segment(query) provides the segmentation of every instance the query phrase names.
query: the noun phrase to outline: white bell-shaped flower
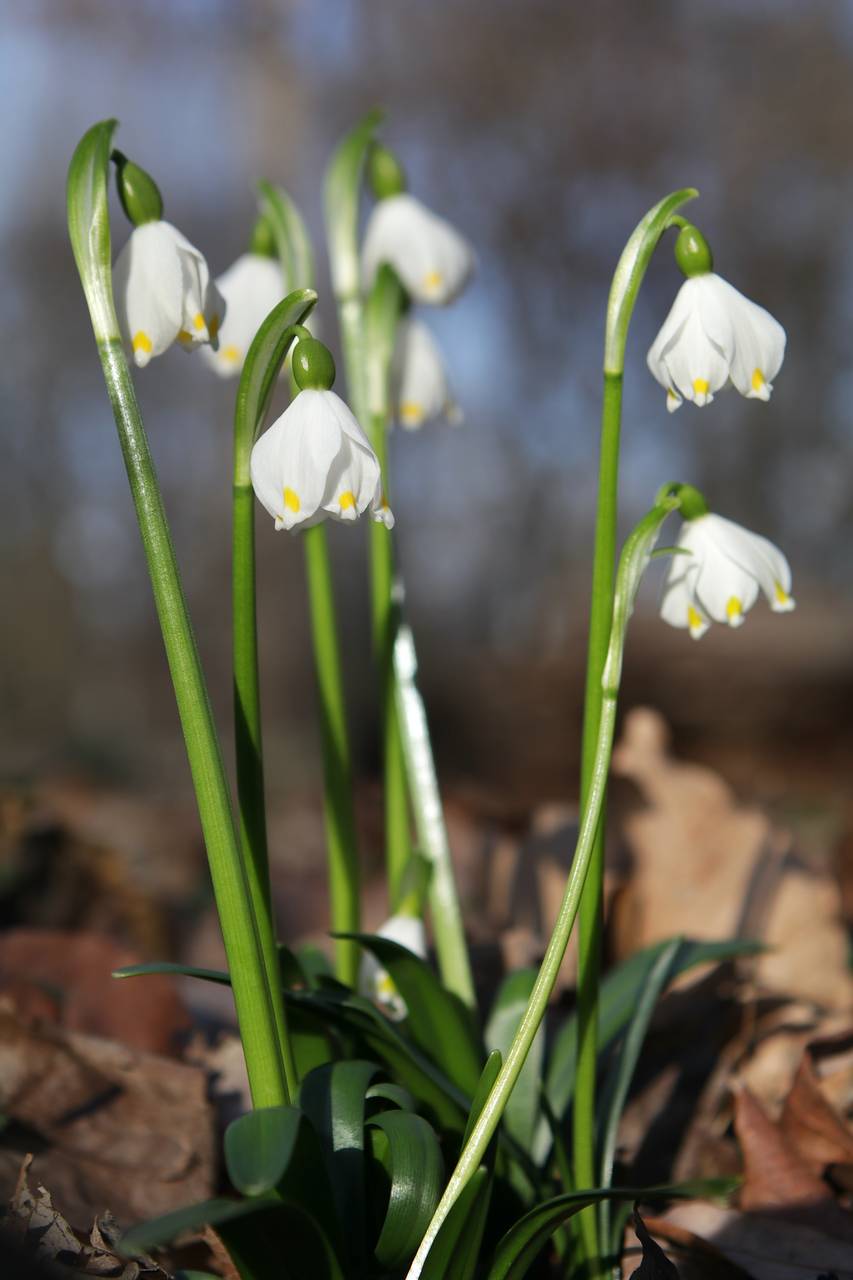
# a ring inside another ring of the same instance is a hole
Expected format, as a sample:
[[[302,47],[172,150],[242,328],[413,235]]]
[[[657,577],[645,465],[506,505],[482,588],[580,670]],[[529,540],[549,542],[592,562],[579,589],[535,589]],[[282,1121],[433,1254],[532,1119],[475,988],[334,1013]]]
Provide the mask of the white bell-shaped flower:
[[[215,285],[211,283],[206,259],[173,225],[161,220],[147,221],[134,228],[113,267],[113,282],[117,316],[124,341],[132,351],[136,366],[143,367],[154,357],[164,353],[176,340],[189,351],[202,343],[216,344],[226,305]]]
[[[364,953],[360,964],[359,989],[362,994],[375,1001],[392,1021],[400,1021],[407,1016],[408,1010],[406,1003],[389,973],[371,953]],[[423,921],[418,917],[397,914],[389,918],[377,931],[377,936],[396,942],[423,960],[427,958],[426,934]]]
[[[223,274],[216,278],[215,285],[225,302],[227,312],[219,328],[217,351],[209,347],[202,349],[202,354],[216,373],[223,377],[235,376],[239,374],[252,341],[261,325],[275,305],[285,296],[281,269],[277,261],[267,256],[254,253],[247,253],[240,256]]]
[[[786,342],[785,330],[765,309],[748,299],[718,275],[709,271],[686,279],[647,357],[649,370],[667,392],[667,408],[673,413],[686,398],[701,407],[711,402],[716,392],[730,380],[744,397],[766,400],[770,398],[773,381],[783,362]]]
[[[675,545],[680,549],[673,557],[661,603],[661,617],[672,626],[689,629],[692,638],[699,639],[707,631],[712,621],[738,628],[762,590],[774,612],[787,612],[795,608],[795,602],[791,596],[791,569],[783,553],[770,541],[719,515],[708,513],[684,522]]]
[[[391,371],[392,398],[394,417],[404,428],[413,430],[434,419],[442,416],[455,425],[461,422],[463,416],[453,397],[448,380],[442,355],[429,329],[420,321],[411,316],[403,320],[398,329]]]
[[[395,520],[383,494],[380,465],[369,441],[346,404],[331,389],[302,389],[287,409],[255,443],[250,460],[251,479],[257,498],[274,519],[276,530],[309,527],[327,518],[351,522],[368,510],[372,518],[392,528]]]
[[[444,305],[452,301],[463,289],[474,269],[475,255],[469,244],[449,223],[432,213],[416,198],[406,193],[400,193],[380,200],[373,208],[366,228],[362,251],[362,267],[365,286],[370,287],[382,263],[388,263],[397,274],[414,301],[435,305]]]

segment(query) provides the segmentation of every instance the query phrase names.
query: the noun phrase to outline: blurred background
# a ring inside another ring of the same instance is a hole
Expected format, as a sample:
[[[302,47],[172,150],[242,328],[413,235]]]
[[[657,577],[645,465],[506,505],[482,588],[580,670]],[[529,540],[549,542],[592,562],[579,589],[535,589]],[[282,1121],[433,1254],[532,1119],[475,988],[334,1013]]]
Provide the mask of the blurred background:
[[[173,868],[172,852],[199,843],[184,753],[120,455],[64,223],[67,162],[82,133],[99,118],[119,117],[118,146],[157,176],[170,218],[221,272],[246,248],[260,176],[288,187],[318,241],[323,335],[338,343],[322,243],[321,180],[338,138],[376,103],[387,109],[383,137],[405,160],[412,191],[465,232],[480,257],[476,282],[453,307],[427,317],[446,354],[466,423],[394,436],[391,479],[399,548],[443,787],[460,814],[522,827],[535,807],[575,796],[597,448],[603,315],[611,273],[627,236],[647,208],[672,189],[695,184],[702,196],[690,211],[713,245],[718,271],[782,320],[789,352],[769,406],[723,391],[710,408],[666,414],[663,392],[645,370],[645,354],[681,282],[666,244],[653,261],[631,328],[626,378],[622,496],[626,530],[665,479],[699,484],[718,511],[778,541],[791,559],[798,610],[788,618],[757,606],[740,633],[716,628],[698,645],[656,619],[657,582],[647,582],[629,641],[624,706],[654,705],[672,724],[678,749],[721,768],[740,793],[807,831],[812,821],[841,838],[850,825],[853,587],[850,570],[853,356],[853,6],[849,0],[720,0],[572,5],[546,0],[394,0],[138,0],[131,6],[96,0],[5,6],[0,60],[6,107],[0,196],[0,372],[3,637],[0,773],[15,788],[35,787],[66,815],[84,815],[142,867]],[[229,484],[234,383],[216,380],[205,364],[174,349],[136,377],[226,751],[230,745]],[[319,770],[301,545],[259,520],[261,635],[269,782],[279,854],[322,876]],[[370,828],[379,772],[363,528],[331,528],[358,771]],[[115,250],[128,231],[114,203]]]

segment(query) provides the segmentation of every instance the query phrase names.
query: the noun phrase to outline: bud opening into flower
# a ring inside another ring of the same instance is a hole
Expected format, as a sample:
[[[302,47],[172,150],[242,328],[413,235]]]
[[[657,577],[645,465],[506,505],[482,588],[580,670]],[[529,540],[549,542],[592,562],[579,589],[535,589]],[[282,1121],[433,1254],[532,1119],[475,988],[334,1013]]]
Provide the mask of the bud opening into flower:
[[[709,245],[700,231],[694,226],[688,223],[681,230],[677,238],[674,249],[677,264],[685,276],[690,277],[707,273],[713,271],[713,258]]]
[[[123,209],[130,222],[135,226],[162,219],[163,203],[159,189],[151,176],[139,166],[131,161],[120,151],[114,150],[111,158],[116,167],[116,182],[120,201]]]
[[[336,374],[334,361],[329,349],[317,339],[309,336],[300,338],[292,354],[292,368],[295,381],[300,390],[330,390],[334,383]]]

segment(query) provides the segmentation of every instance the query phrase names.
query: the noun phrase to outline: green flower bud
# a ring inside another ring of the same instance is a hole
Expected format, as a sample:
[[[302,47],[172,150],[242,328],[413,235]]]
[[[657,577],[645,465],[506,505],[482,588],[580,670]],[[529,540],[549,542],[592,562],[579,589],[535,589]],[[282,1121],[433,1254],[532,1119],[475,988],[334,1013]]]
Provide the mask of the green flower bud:
[[[378,200],[404,193],[407,189],[406,175],[400,163],[391,150],[375,142],[370,151],[368,161],[368,176],[373,193]]]
[[[163,202],[157,185],[147,172],[129,160],[119,150],[113,150],[112,159],[116,167],[116,179],[119,197],[125,213],[135,227],[148,222],[161,220],[163,211]]]
[[[709,509],[703,494],[694,486],[687,484],[681,484],[676,487],[676,494],[680,502],[680,513],[685,520],[689,521],[708,514]]]
[[[250,252],[257,255],[277,259],[278,257],[277,247],[273,230],[271,224],[265,216],[261,215],[257,220],[253,228],[250,243]]]
[[[690,277],[710,273],[713,269],[713,257],[708,243],[696,227],[688,223],[681,230],[676,241],[674,252],[679,267],[685,276]]]
[[[330,351],[323,343],[312,337],[300,338],[292,352],[292,370],[295,381],[300,390],[312,389],[321,390],[329,390],[333,385],[336,373],[334,361]]]

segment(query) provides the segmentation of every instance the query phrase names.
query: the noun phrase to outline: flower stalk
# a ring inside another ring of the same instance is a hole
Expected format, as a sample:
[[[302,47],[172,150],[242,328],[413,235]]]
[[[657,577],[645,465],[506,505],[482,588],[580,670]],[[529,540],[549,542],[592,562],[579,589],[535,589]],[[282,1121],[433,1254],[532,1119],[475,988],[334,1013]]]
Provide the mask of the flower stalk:
[[[666,486],[660,493],[654,506],[628,536],[621,556],[615,588],[608,641],[600,681],[600,709],[592,767],[573,860],[554,928],[526,1007],[502,1065],[412,1263],[406,1280],[418,1280],[430,1249],[445,1219],[479,1166],[491,1141],[543,1018],[558,975],[591,866],[605,799],[613,740],[626,631],[638,589],[660,529],[667,516],[679,507],[678,486]]]
[[[698,194],[694,189],[682,189],[663,199],[646,214],[629,238],[615,270],[607,305],[603,371],[604,375],[598,489],[583,724],[580,800],[581,813],[586,813],[592,793],[604,700],[602,684],[613,612],[623,372],[628,330],[636,299],[653,251],[679,208]],[[575,1185],[582,1188],[596,1185],[595,1103],[597,1063],[597,1030],[603,920],[604,820],[593,834],[589,872],[584,889],[579,921],[578,1030],[577,1072],[573,1108],[573,1158]],[[596,1211],[587,1209],[577,1216],[582,1251],[591,1280],[601,1272]]]
[[[112,294],[107,179],[114,120],[93,126],[80,142],[71,161],[68,180],[68,218],[71,241],[89,309],[134,502],[186,746],[209,863],[254,1105],[262,1108],[288,1103],[296,1082],[287,1048],[280,991],[271,985],[263,951],[262,938],[239,845],[220,748],[157,479],[120,334]]]

